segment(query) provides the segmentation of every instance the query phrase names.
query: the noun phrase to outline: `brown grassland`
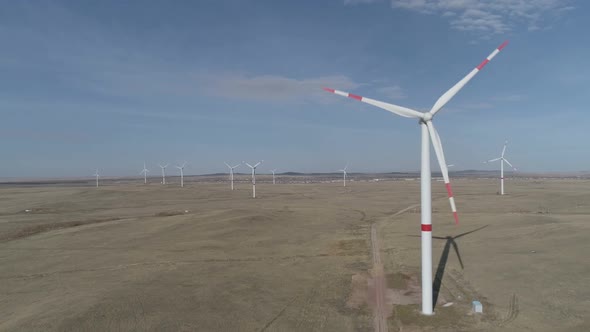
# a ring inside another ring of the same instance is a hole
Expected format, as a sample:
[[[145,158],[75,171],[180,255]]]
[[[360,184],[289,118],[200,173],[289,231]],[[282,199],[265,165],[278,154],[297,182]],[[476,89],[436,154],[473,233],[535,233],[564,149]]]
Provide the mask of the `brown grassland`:
[[[230,192],[228,183],[202,183],[186,181],[186,188],[180,188],[173,177],[170,184],[108,184],[100,188],[58,186],[0,187],[0,331],[373,331],[375,308],[385,310],[388,331],[590,331],[590,182],[582,180],[511,180],[506,183],[507,196],[497,196],[497,181],[461,179],[453,180],[461,224],[455,227],[442,183],[433,181],[433,253],[433,273],[438,291],[434,317],[420,316],[420,236],[419,181],[349,182],[345,189],[338,183],[292,184],[269,184],[269,178],[261,175],[257,187],[257,198],[252,200],[249,182],[236,183],[237,190]],[[384,307],[377,304],[372,250],[378,247],[386,283]],[[484,314],[472,315],[470,305],[475,298],[483,303]],[[378,245],[372,245],[371,228],[375,229]]]

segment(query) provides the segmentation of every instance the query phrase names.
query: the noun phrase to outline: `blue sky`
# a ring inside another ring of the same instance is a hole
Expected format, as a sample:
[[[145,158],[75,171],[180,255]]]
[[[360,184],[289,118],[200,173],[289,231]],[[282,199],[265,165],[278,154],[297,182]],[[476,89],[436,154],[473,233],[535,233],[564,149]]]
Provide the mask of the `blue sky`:
[[[0,111],[3,117],[0,127],[2,156],[1,177],[51,177],[92,175],[97,166],[105,176],[138,175],[145,159],[152,174],[158,174],[157,163],[188,161],[187,175],[226,171],[223,161],[232,162],[266,160],[260,171],[330,172],[350,163],[350,172],[410,171],[419,169],[420,130],[416,122],[355,101],[323,92],[322,85],[425,111],[446,91],[507,38],[511,43],[437,115],[434,122],[442,138],[447,160],[459,169],[496,169],[480,162],[498,156],[505,138],[510,141],[506,157],[523,171],[577,171],[590,169],[588,104],[590,73],[586,63],[590,55],[587,15],[590,5],[583,1],[555,0],[486,1],[474,0],[369,0],[275,1],[203,0],[199,1],[29,1],[4,2],[0,11]]]

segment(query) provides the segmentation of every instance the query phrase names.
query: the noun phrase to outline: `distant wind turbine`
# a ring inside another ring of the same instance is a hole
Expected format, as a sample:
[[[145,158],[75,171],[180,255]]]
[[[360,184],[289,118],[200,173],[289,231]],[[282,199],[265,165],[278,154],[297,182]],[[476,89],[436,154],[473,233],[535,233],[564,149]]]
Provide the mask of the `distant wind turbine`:
[[[183,169],[185,168],[186,164],[186,162],[183,163],[183,164],[179,166],[174,166],[180,170],[181,180],[181,187],[184,187],[183,176]]]
[[[234,166],[230,166],[228,163],[224,162],[225,165],[230,169],[230,173],[231,189],[233,192],[234,188],[234,174],[233,170],[239,166],[241,165],[239,164]]]
[[[275,173],[277,169],[272,169],[274,170],[271,170],[273,177],[273,186],[275,183]]]
[[[99,175],[100,177],[99,172],[97,168],[96,171],[94,175],[96,178],[96,187],[99,187]]]
[[[263,160],[253,166],[247,163],[243,162],[244,163],[249,167],[252,169],[252,175],[253,193],[253,198],[257,197],[256,196],[256,181],[255,177],[256,173],[256,169],[261,163],[262,165]]]
[[[167,164],[163,166],[160,164],[157,165],[162,169],[162,184],[166,185],[165,173],[165,169],[170,165],[168,164]]]
[[[144,166],[142,171],[139,173],[144,175],[144,184],[147,184],[147,173],[150,171],[146,168],[146,164],[144,161]]]
[[[500,166],[501,164],[500,171],[500,176],[501,174],[500,181],[500,195],[504,195],[504,162],[505,162],[516,171],[517,169],[505,158],[504,157],[508,141],[506,139],[501,155],[501,157],[489,160],[484,162],[484,163],[488,163],[493,162],[500,160]]]
[[[348,163],[347,163],[345,167],[343,169],[339,170],[337,170],[343,172],[343,186],[346,187],[346,179]]]

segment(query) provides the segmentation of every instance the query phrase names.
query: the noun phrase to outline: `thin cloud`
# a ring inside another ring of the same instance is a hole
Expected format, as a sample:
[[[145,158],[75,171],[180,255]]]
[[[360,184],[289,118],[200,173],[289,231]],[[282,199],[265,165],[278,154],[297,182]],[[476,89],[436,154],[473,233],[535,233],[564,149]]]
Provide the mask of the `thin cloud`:
[[[398,85],[393,85],[395,86],[391,86],[379,88],[378,87],[377,91],[379,94],[389,99],[396,100],[403,99],[407,98],[407,94],[405,92],[403,88],[402,88]]]
[[[525,95],[517,94],[511,94],[509,95],[497,96],[491,99],[494,101],[501,102],[518,102],[522,101],[526,99],[526,97]]]
[[[376,3],[377,2],[382,2],[382,0],[344,0],[344,4],[347,5],[364,4]]]
[[[274,75],[252,76],[254,77],[240,76],[227,76],[213,77],[207,80],[208,84],[203,86],[201,91],[208,95],[222,98],[269,102],[285,101],[292,102],[303,102],[312,100],[317,101],[327,101],[326,94],[321,87],[332,87],[340,89],[353,89],[362,85],[345,76],[328,76],[302,79],[298,79]]]
[[[453,29],[478,33],[501,34],[511,31],[519,24],[524,24],[529,31],[541,29],[545,20],[565,12],[573,10],[569,0],[496,0],[492,1],[484,0],[390,0],[393,8],[412,11],[424,14],[439,15],[448,19]]]

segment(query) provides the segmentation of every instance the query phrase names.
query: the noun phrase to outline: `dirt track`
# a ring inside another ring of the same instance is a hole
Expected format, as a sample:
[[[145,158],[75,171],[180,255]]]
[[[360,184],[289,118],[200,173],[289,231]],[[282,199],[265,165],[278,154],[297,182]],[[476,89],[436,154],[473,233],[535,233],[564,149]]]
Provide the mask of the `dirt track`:
[[[387,322],[387,318],[391,312],[386,306],[385,299],[385,294],[387,289],[384,270],[381,260],[380,248],[377,233],[377,228],[376,224],[371,224],[371,240],[372,248],[373,268],[372,272],[375,292],[375,298],[376,306],[374,312],[374,327],[376,332],[384,332],[388,331]]]
[[[224,185],[188,183],[184,191],[173,185],[124,185],[100,188],[0,188],[0,330],[13,331],[199,330],[206,331],[375,331],[371,294],[371,276],[384,297],[376,302],[382,314],[377,321],[382,330],[489,330],[574,331],[588,330],[590,265],[585,253],[589,252],[590,184],[582,181],[507,182],[508,197],[496,196],[496,182],[461,180],[454,183],[462,224],[454,227],[442,184],[433,181],[433,235],[444,238],[488,226],[455,240],[465,267],[461,268],[453,248],[446,255],[439,298],[433,318],[419,315],[419,245],[419,182],[350,183],[345,189],[335,184],[291,185],[269,185],[262,176],[255,201],[250,198],[251,188],[241,182],[232,194]],[[433,240],[434,272],[439,271],[446,241]],[[484,316],[469,315],[469,302],[476,298],[484,303]],[[372,234],[371,225],[375,223],[379,234]]]

